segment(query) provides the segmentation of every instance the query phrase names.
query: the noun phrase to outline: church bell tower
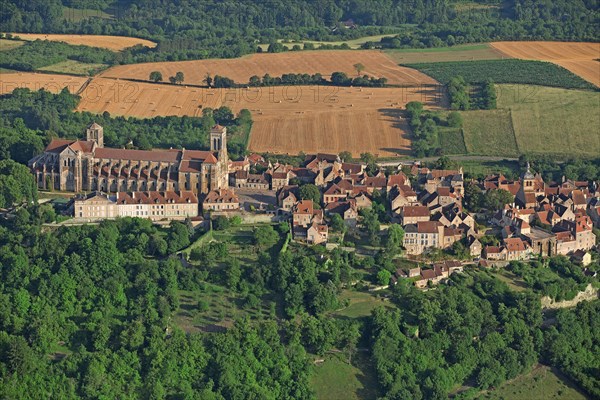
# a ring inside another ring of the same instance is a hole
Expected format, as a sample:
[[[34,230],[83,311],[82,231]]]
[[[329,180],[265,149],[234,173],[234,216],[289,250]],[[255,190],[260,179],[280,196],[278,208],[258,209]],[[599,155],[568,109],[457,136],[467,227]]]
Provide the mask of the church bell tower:
[[[86,128],[86,137],[88,141],[92,141],[96,142],[97,146],[100,147],[104,147],[103,134],[103,127],[98,124],[94,122]]]

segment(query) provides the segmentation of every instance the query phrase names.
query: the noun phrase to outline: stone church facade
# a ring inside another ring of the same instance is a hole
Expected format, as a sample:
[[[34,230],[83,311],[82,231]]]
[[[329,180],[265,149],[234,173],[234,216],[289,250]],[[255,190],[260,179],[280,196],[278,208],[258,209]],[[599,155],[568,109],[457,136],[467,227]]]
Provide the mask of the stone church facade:
[[[72,192],[99,191],[111,193],[145,191],[191,191],[195,194],[206,193],[212,190],[228,187],[228,175],[227,132],[225,127],[217,125],[210,131],[210,151],[188,150],[184,149],[156,150],[151,151],[108,148],[104,148],[103,129],[100,125],[94,123],[86,128],[86,140],[53,139],[44,152],[29,161],[29,166],[35,176],[38,187],[44,190],[56,190]]]

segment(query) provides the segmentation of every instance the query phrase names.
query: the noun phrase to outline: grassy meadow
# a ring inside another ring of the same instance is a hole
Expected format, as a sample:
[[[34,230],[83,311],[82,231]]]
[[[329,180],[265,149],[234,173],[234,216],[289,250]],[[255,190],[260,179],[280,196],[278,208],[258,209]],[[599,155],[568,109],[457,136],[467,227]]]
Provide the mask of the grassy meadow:
[[[90,75],[94,75],[100,71],[108,67],[107,65],[103,64],[94,64],[84,63],[79,61],[73,60],[68,60],[61,62],[40,68],[39,69],[40,71],[44,71],[68,74],[77,75],[82,75],[86,76]]]
[[[341,302],[347,301],[349,302],[348,306],[334,312],[334,316],[353,318],[358,318],[368,316],[370,315],[372,310],[379,306],[384,306],[389,303],[378,297],[374,294],[350,290],[346,290],[341,293],[340,298]]]
[[[495,110],[481,110],[462,112],[463,118],[463,130],[465,147],[468,153],[495,156],[511,156],[518,155],[519,151],[518,146],[512,126],[510,110],[502,109]]]
[[[400,64],[423,63],[453,62],[462,61],[493,60],[505,58],[502,54],[491,47],[487,44],[468,44],[466,45],[460,45],[449,47],[418,49],[393,49],[385,50],[385,53],[396,62]]]
[[[375,399],[377,396],[376,390],[377,384],[373,366],[369,365],[368,357],[364,354],[358,353],[352,360],[352,364],[348,364],[345,355],[341,354],[329,354],[324,357],[324,362],[316,364],[313,368],[313,374],[311,378],[311,385],[316,395],[317,400],[346,400]]]
[[[600,125],[600,92],[585,91],[526,85],[497,85],[498,101],[497,110],[468,111],[462,113],[464,121],[464,140],[468,153],[502,156],[517,156],[521,153],[572,154],[587,156],[597,156],[600,152],[600,137],[597,130]]]
[[[4,39],[0,39],[0,51],[3,51],[10,50],[21,46],[26,42],[22,41]]]
[[[584,400],[588,398],[580,392],[572,385],[564,380],[554,372],[550,367],[539,365],[527,374],[521,375],[514,379],[504,383],[494,390],[485,392],[478,397],[479,400],[502,400],[506,399],[517,400]]]

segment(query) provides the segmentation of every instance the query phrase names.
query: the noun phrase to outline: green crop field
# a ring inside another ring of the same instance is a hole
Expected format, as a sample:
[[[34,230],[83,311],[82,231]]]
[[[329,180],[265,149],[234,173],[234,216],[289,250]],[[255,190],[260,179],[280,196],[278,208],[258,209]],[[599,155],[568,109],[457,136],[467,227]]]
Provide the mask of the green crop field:
[[[600,136],[597,129],[600,124],[600,92],[574,90],[526,85],[497,85],[498,99],[498,109],[486,111],[470,111],[462,113],[464,121],[464,138],[467,151],[473,154],[508,156],[517,156],[522,153],[570,154],[574,155],[597,156],[600,152]]]
[[[447,83],[454,77],[459,75],[464,77],[467,83],[480,83],[490,78],[496,83],[528,84],[535,85],[568,88],[597,90],[595,86],[562,67],[549,62],[511,59],[501,60],[463,61],[420,63],[404,63],[403,65],[417,69],[443,83]]]
[[[67,60],[62,62],[61,62],[40,68],[38,69],[41,71],[55,72],[60,73],[78,75],[94,75],[109,66],[102,64],[94,64],[84,63],[74,60]]]
[[[487,44],[469,44],[467,45],[459,45],[450,47],[419,49],[397,49],[385,50],[385,53],[396,62],[400,64],[425,63],[432,63],[458,61],[493,60],[505,58],[502,54],[491,47]]]
[[[317,400],[346,400],[373,399],[377,397],[376,389],[377,383],[374,374],[374,367],[368,365],[368,358],[359,353],[353,357],[352,365],[348,364],[345,359],[344,355],[338,354],[328,355],[324,358],[324,362],[318,364],[313,367],[313,374],[311,378],[311,385],[315,392]]]
[[[538,366],[534,370],[527,374],[522,375],[510,381],[504,383],[494,390],[482,394],[477,398],[480,400],[500,400],[504,399],[519,400],[585,400],[587,397],[581,393],[572,385],[562,379],[551,369],[545,366]]]

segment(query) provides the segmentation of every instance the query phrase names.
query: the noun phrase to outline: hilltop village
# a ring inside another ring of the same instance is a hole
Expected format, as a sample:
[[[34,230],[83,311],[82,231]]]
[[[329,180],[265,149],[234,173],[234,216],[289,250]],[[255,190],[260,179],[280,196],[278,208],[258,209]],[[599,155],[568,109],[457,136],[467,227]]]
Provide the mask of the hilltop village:
[[[528,166],[519,180],[511,181],[501,174],[492,174],[479,181],[465,181],[462,169],[431,169],[414,162],[383,168],[375,164],[343,159],[335,154],[306,155],[301,166],[269,161],[255,153],[234,162],[227,157],[227,129],[217,125],[210,132],[211,151],[177,149],[148,151],[104,148],[103,143],[103,127],[93,123],[86,130],[86,140],[52,140],[43,153],[30,160],[29,165],[41,190],[71,192],[75,194],[65,209],[73,218],[69,223],[83,223],[120,217],[141,217],[163,224],[173,220],[187,220],[196,226],[211,227],[211,219],[236,216],[247,221],[289,222],[294,241],[308,245],[347,246],[343,234],[359,237],[361,232],[376,237],[383,229],[401,225],[403,253],[410,259],[421,260],[439,251],[447,255],[445,262],[435,264],[429,269],[398,269],[390,279],[392,283],[404,278],[413,278],[418,286],[438,281],[456,271],[460,271],[465,262],[501,266],[511,261],[565,255],[585,264],[596,241],[593,229],[600,226],[600,192],[597,182],[578,181],[546,182]],[[498,209],[484,209],[471,214],[465,208],[465,197],[491,195],[500,190],[506,197]]]

